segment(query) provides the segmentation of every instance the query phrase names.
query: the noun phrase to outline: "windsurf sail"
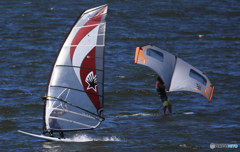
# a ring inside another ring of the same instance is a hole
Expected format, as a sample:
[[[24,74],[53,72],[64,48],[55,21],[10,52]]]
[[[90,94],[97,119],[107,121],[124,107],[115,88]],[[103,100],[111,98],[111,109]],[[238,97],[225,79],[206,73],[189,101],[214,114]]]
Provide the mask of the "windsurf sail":
[[[211,83],[206,74],[197,69],[181,59],[157,47],[150,44],[145,46],[139,47],[136,48],[135,57],[135,63],[137,64],[141,64],[147,66],[157,73],[161,78],[165,84],[168,92],[177,91],[188,91],[197,93],[201,94],[206,97],[209,101],[210,102],[212,98],[214,87]]]
[[[89,129],[93,129],[99,126],[104,119],[103,115],[104,93],[104,62],[105,40],[106,19],[108,6],[106,5],[101,6],[83,11],[72,27],[62,45],[57,55],[50,74],[46,91],[45,119],[46,129],[53,131],[72,131]]]

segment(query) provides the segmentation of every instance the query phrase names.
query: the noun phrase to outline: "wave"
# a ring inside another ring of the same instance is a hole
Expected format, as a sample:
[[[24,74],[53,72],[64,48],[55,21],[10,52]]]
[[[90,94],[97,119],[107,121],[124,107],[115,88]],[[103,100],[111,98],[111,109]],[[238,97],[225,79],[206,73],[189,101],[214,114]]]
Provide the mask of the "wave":
[[[91,137],[87,136],[89,135],[81,134],[77,134],[75,135],[71,138],[62,139],[64,140],[62,141],[69,142],[85,142],[100,141],[121,141],[121,139],[119,139],[119,138],[115,136],[107,137],[97,137],[99,138]]]
[[[150,116],[152,114],[144,113],[138,113],[134,114],[131,114],[119,115],[115,117],[123,117],[136,116]]]

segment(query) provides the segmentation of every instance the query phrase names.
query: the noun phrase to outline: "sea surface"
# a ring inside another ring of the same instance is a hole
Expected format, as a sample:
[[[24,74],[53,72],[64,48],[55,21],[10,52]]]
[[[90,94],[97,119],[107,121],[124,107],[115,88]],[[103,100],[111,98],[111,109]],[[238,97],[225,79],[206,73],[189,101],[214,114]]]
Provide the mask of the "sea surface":
[[[93,151],[112,152],[131,151],[200,151],[239,151],[239,149],[210,149],[210,144],[240,144],[240,28],[240,0],[164,0],[160,1],[134,0],[53,0],[0,0],[0,136],[0,151],[39,151],[43,152],[62,151],[82,151],[86,152]],[[66,138],[73,142],[52,142],[24,135],[16,131],[21,130],[37,134],[41,134],[43,107],[42,96],[44,96],[50,71],[56,55],[70,28],[83,10],[99,6],[107,3],[109,7],[107,18],[105,61],[105,85],[104,116],[106,120],[95,130],[65,133]],[[188,92],[173,92],[168,94],[172,104],[173,115],[162,115],[159,98],[155,89],[155,85],[157,74],[147,67],[140,65],[134,64],[135,48],[152,42],[152,44],[177,56],[206,73],[215,88],[212,100],[210,104],[204,96]]]

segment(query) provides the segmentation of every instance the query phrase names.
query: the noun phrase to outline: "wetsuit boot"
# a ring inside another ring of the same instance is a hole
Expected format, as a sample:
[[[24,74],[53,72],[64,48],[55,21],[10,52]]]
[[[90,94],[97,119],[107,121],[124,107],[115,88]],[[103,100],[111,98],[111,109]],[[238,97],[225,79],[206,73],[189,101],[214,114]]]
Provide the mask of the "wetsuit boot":
[[[60,137],[64,139],[64,135],[63,132],[59,132],[60,136]]]
[[[50,137],[54,137],[53,134],[52,130],[49,132],[50,136]]]

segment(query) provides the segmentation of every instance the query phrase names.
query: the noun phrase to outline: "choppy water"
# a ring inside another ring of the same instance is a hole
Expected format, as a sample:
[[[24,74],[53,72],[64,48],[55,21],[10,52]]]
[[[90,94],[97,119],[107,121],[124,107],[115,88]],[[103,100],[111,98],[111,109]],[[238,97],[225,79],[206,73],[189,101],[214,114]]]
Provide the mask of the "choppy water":
[[[221,144],[239,144],[240,140],[240,106],[239,102],[240,70],[240,35],[240,4],[238,0],[223,0],[219,1],[211,0],[194,1],[182,0],[147,1],[139,0],[66,1],[62,0],[54,1],[2,0],[0,4],[0,55],[0,96],[0,144],[1,151],[147,151],[210,151],[210,143]],[[107,19],[105,68],[105,103],[104,107],[106,120],[95,130],[70,133],[66,134],[67,138],[76,141],[63,143],[46,141],[30,137],[17,133],[19,129],[34,133],[41,133],[43,103],[40,97],[44,95],[49,74],[53,61],[60,46],[72,25],[83,10],[104,4],[109,4],[109,9]],[[211,104],[201,95],[185,92],[177,92],[169,94],[174,112],[179,114],[162,116],[160,112],[155,112],[161,105],[154,87],[157,75],[147,67],[134,64],[135,47],[143,44],[151,43],[178,56],[194,66],[207,73],[215,89]],[[188,115],[182,112],[194,112]]]

